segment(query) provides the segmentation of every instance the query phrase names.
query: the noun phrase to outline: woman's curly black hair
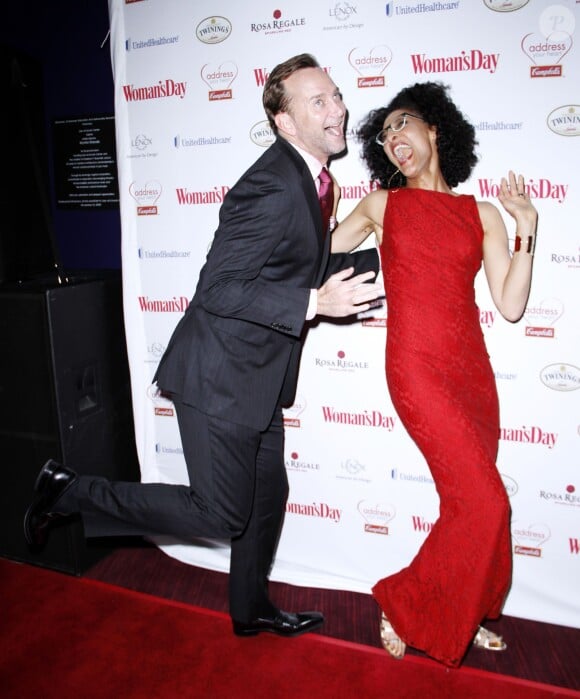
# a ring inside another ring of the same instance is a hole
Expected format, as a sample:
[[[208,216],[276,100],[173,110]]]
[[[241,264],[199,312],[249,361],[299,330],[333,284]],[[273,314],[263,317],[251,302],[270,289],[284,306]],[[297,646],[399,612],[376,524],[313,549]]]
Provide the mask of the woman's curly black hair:
[[[470,124],[449,97],[447,93],[449,86],[434,82],[423,82],[407,87],[400,91],[386,107],[372,110],[358,128],[356,134],[357,140],[363,143],[361,156],[373,180],[378,181],[382,188],[398,187],[406,185],[406,178],[400,173],[396,178],[397,168],[388,159],[382,147],[375,142],[375,137],[383,128],[386,117],[395,110],[403,109],[421,116],[428,124],[437,127],[437,137],[436,141],[442,174],[447,184],[452,188],[468,179],[478,159],[475,150],[477,144],[474,127]]]

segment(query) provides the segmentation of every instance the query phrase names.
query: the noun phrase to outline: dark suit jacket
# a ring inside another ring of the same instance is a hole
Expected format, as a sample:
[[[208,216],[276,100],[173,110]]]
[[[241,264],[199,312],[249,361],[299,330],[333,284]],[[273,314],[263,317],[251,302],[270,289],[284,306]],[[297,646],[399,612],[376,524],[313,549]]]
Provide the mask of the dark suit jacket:
[[[277,404],[290,405],[294,399],[304,324],[311,289],[319,287],[325,275],[351,264],[351,256],[333,256],[333,265],[329,266],[329,235],[322,236],[322,220],[315,186],[305,161],[290,144],[279,138],[246,172],[228,193],[220,210],[219,225],[191,303],[175,330],[154,378],[161,390],[180,395],[183,401],[205,413],[261,430],[267,428]],[[378,270],[378,256],[373,249],[358,260],[357,271]]]

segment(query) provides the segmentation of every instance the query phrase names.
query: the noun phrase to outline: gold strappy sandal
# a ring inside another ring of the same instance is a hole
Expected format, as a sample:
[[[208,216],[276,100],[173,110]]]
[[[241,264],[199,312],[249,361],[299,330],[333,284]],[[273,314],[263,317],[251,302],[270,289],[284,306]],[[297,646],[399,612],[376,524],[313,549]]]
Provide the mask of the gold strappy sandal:
[[[403,658],[405,654],[406,646],[405,642],[397,635],[383,611],[381,616],[380,627],[380,637],[383,648],[394,658],[399,660]]]
[[[473,645],[481,649],[495,651],[503,651],[507,648],[507,644],[503,641],[503,637],[481,626],[479,626],[473,641]]]

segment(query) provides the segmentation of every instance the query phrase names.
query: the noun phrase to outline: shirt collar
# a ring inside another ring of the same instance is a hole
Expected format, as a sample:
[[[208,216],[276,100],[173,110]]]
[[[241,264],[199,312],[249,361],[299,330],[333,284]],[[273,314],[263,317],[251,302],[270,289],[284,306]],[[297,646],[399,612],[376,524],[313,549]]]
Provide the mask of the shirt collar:
[[[305,161],[308,168],[312,176],[313,180],[317,179],[323,166],[317,158],[316,158],[306,151],[295,145],[289,142],[292,147],[295,148]]]

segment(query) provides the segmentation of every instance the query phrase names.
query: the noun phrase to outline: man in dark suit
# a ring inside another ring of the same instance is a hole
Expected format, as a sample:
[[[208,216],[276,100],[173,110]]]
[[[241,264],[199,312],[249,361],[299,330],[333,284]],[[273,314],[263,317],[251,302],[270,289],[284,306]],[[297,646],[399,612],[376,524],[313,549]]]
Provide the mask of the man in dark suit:
[[[184,540],[203,537],[231,540],[230,585],[230,610],[235,634],[246,636],[265,631],[291,636],[316,628],[324,621],[318,612],[289,613],[276,608],[268,597],[268,578],[289,492],[284,462],[283,406],[293,404],[305,323],[316,315],[347,317],[369,308],[369,303],[380,295],[380,286],[369,281],[377,275],[378,259],[375,250],[348,256],[329,256],[330,236],[326,231],[317,194],[317,181],[322,165],[345,148],[344,125],[346,110],[338,88],[311,55],[301,54],[275,67],[262,94],[264,107],[277,138],[274,144],[253,164],[228,193],[220,211],[218,227],[190,305],[177,326],[153,379],[162,391],[170,395],[175,405],[190,484],[128,483],[81,475],[51,460],[45,464],[36,482],[34,499],[25,516],[25,534],[30,544],[43,544],[49,523],[55,516],[81,512],[86,536],[167,534]]]

